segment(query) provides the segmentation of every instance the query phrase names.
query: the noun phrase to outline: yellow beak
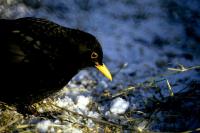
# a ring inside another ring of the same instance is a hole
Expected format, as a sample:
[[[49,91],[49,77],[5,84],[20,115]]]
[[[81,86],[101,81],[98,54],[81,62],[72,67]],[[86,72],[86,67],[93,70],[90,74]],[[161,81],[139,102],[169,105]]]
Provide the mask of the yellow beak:
[[[100,65],[97,63],[95,67],[106,77],[110,80],[112,81],[112,77],[110,72],[106,66],[104,65],[106,64]]]

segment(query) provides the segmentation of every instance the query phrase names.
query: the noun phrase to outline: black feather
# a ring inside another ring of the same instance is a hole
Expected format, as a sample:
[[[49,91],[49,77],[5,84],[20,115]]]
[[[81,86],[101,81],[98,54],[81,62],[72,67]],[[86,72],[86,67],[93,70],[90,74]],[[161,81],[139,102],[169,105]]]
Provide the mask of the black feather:
[[[91,60],[90,55],[94,51],[99,54],[98,62],[102,64],[103,53],[100,45],[96,38],[90,34],[79,30],[64,27],[47,20],[43,19],[35,18],[20,18],[22,19],[10,20],[0,19],[0,34],[1,56],[0,54],[1,62],[1,67],[0,72],[2,77],[1,82],[1,86],[0,101],[1,101],[19,106],[29,105],[49,96],[50,95],[58,91],[67,84],[70,79],[80,70],[83,68],[93,66],[96,64]]]

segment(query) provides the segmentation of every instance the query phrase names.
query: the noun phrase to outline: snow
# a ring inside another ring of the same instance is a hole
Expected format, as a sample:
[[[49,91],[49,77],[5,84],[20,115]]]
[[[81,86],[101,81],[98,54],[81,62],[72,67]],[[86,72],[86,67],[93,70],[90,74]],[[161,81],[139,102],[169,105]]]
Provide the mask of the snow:
[[[90,100],[90,99],[91,98],[87,97],[81,95],[77,97],[76,102],[77,104],[76,105],[79,109],[83,110],[87,110],[87,105],[89,104]]]
[[[44,133],[49,131],[49,127],[51,127],[53,123],[49,120],[45,120],[40,122],[39,122],[36,127],[39,131],[39,132]],[[54,131],[54,130],[52,127],[50,131]]]
[[[128,109],[129,105],[129,102],[128,102],[123,99],[119,97],[115,99],[111,102],[111,106],[110,111],[114,114],[121,114],[126,113],[124,112]]]
[[[74,103],[70,97],[65,96],[65,97],[61,99],[62,98],[58,98],[58,100],[56,100],[56,102],[57,106],[62,107],[67,107],[71,108],[69,107],[73,108],[74,104]]]
[[[143,132],[143,130],[144,130],[146,125],[147,125],[148,122],[146,121],[144,121],[140,123],[137,128],[139,132]]]
[[[111,96],[122,91],[129,86],[135,86],[135,85],[151,79],[159,80],[163,78],[167,78],[172,86],[174,94],[187,87],[192,80],[199,80],[199,71],[190,71],[174,75],[162,77],[156,77],[154,76],[170,73],[167,69],[169,67],[177,67],[179,63],[188,66],[200,65],[199,54],[199,48],[193,40],[187,36],[184,25],[194,25],[187,21],[192,17],[185,17],[193,14],[187,14],[188,9],[200,11],[198,0],[194,1],[185,0],[182,2],[168,0],[164,1],[154,0],[125,0],[121,1],[111,0],[110,1],[104,0],[87,0],[83,2],[78,0],[74,1],[64,0],[47,0],[39,1],[41,7],[36,9],[30,8],[26,5],[21,3],[17,4],[14,0],[10,0],[8,4],[4,6],[0,5],[0,14],[2,18],[16,18],[24,16],[33,16],[46,18],[62,25],[86,31],[95,35],[102,45],[104,54],[104,62],[110,70],[113,75],[113,81],[110,82],[98,72],[94,69],[88,69],[80,71],[68,84],[63,90],[62,96],[57,99],[56,104],[61,107],[89,116],[96,118],[106,117],[109,121],[118,121],[127,110],[137,110],[144,109],[149,98],[155,97],[160,99],[160,95],[158,95],[155,88],[147,89],[142,87],[135,91],[131,91],[125,98],[120,96],[110,100],[104,100],[103,93],[107,91]],[[165,81],[156,84],[160,90],[161,94],[165,97],[169,96],[169,91]],[[37,128],[44,132],[52,124],[49,120],[38,123]],[[142,121],[138,126],[138,130],[143,131],[147,121]],[[192,55],[192,60],[187,59],[182,56],[185,52]],[[166,7],[170,2],[179,5],[179,8],[175,9],[171,6]],[[93,121],[87,120],[87,126],[92,128],[94,125]],[[97,107],[93,106],[89,108],[89,105],[94,102],[97,103]],[[200,33],[197,26],[194,30]],[[75,129],[71,129],[75,132],[82,132]],[[169,16],[170,10],[172,17],[174,14],[174,18]]]

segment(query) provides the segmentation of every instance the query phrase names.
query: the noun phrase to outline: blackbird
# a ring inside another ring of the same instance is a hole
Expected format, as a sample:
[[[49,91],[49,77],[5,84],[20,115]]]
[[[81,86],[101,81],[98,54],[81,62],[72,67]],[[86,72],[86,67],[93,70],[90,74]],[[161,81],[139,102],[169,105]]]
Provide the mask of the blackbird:
[[[24,110],[27,106],[39,101],[62,89],[69,81],[80,70],[87,67],[95,67],[103,73],[108,79],[112,80],[111,74],[107,68],[102,62],[103,54],[101,46],[97,39],[93,35],[77,29],[67,28],[45,19],[39,18],[26,17],[13,20],[4,19],[0,19],[0,44],[1,50],[0,54],[1,67],[0,71],[1,75],[1,82],[0,101],[14,105],[20,110]]]

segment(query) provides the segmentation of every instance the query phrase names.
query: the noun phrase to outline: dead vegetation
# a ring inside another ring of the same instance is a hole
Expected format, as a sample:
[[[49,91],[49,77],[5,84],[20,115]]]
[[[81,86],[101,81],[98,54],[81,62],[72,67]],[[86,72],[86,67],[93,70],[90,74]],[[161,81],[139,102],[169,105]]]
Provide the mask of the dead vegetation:
[[[132,132],[151,132],[153,128],[152,126],[159,122],[169,124],[173,123],[175,127],[176,125],[177,119],[181,121],[190,121],[192,119],[199,118],[200,110],[200,103],[198,99],[200,96],[200,90],[199,92],[200,83],[195,81],[191,82],[184,88],[178,92],[174,93],[173,86],[170,82],[166,77],[173,76],[176,74],[180,74],[192,70],[198,70],[200,66],[188,67],[182,66],[184,65],[180,65],[176,68],[169,68],[170,72],[166,74],[162,74],[152,78],[142,83],[135,84],[134,86],[130,86],[120,91],[115,94],[108,94],[108,92],[102,97],[101,101],[94,101],[90,105],[94,110],[94,106],[98,106],[98,102],[110,101],[115,98],[120,97],[134,96],[134,93],[138,93],[138,91],[143,90],[147,91],[150,90],[154,90],[159,97],[153,95],[152,97],[144,98],[143,100],[144,106],[138,110],[129,108],[125,113],[118,116],[117,117],[116,121],[111,121],[107,118],[100,112],[96,110],[101,114],[98,119],[87,115],[76,112],[66,108],[60,107],[56,105],[56,101],[52,98],[45,99],[44,101],[32,105],[37,115],[30,115],[24,116],[16,112],[16,109],[7,105],[4,103],[0,103],[0,132],[4,133],[13,132],[27,133],[32,132],[42,132],[40,128],[46,125],[41,123],[37,124],[42,121],[46,124],[47,132],[73,132],[75,129],[85,133],[91,132],[94,133],[102,132],[107,133],[119,133],[123,131]],[[157,84],[161,82],[165,83],[169,92],[169,96],[163,96],[161,92],[163,88],[162,88]],[[200,131],[200,128],[186,130],[184,131],[188,133],[194,131]],[[94,125],[89,127],[87,123],[91,121]],[[185,126],[188,126],[186,122],[184,122]],[[166,130],[164,126],[161,130]],[[168,130],[173,129],[168,127]]]

